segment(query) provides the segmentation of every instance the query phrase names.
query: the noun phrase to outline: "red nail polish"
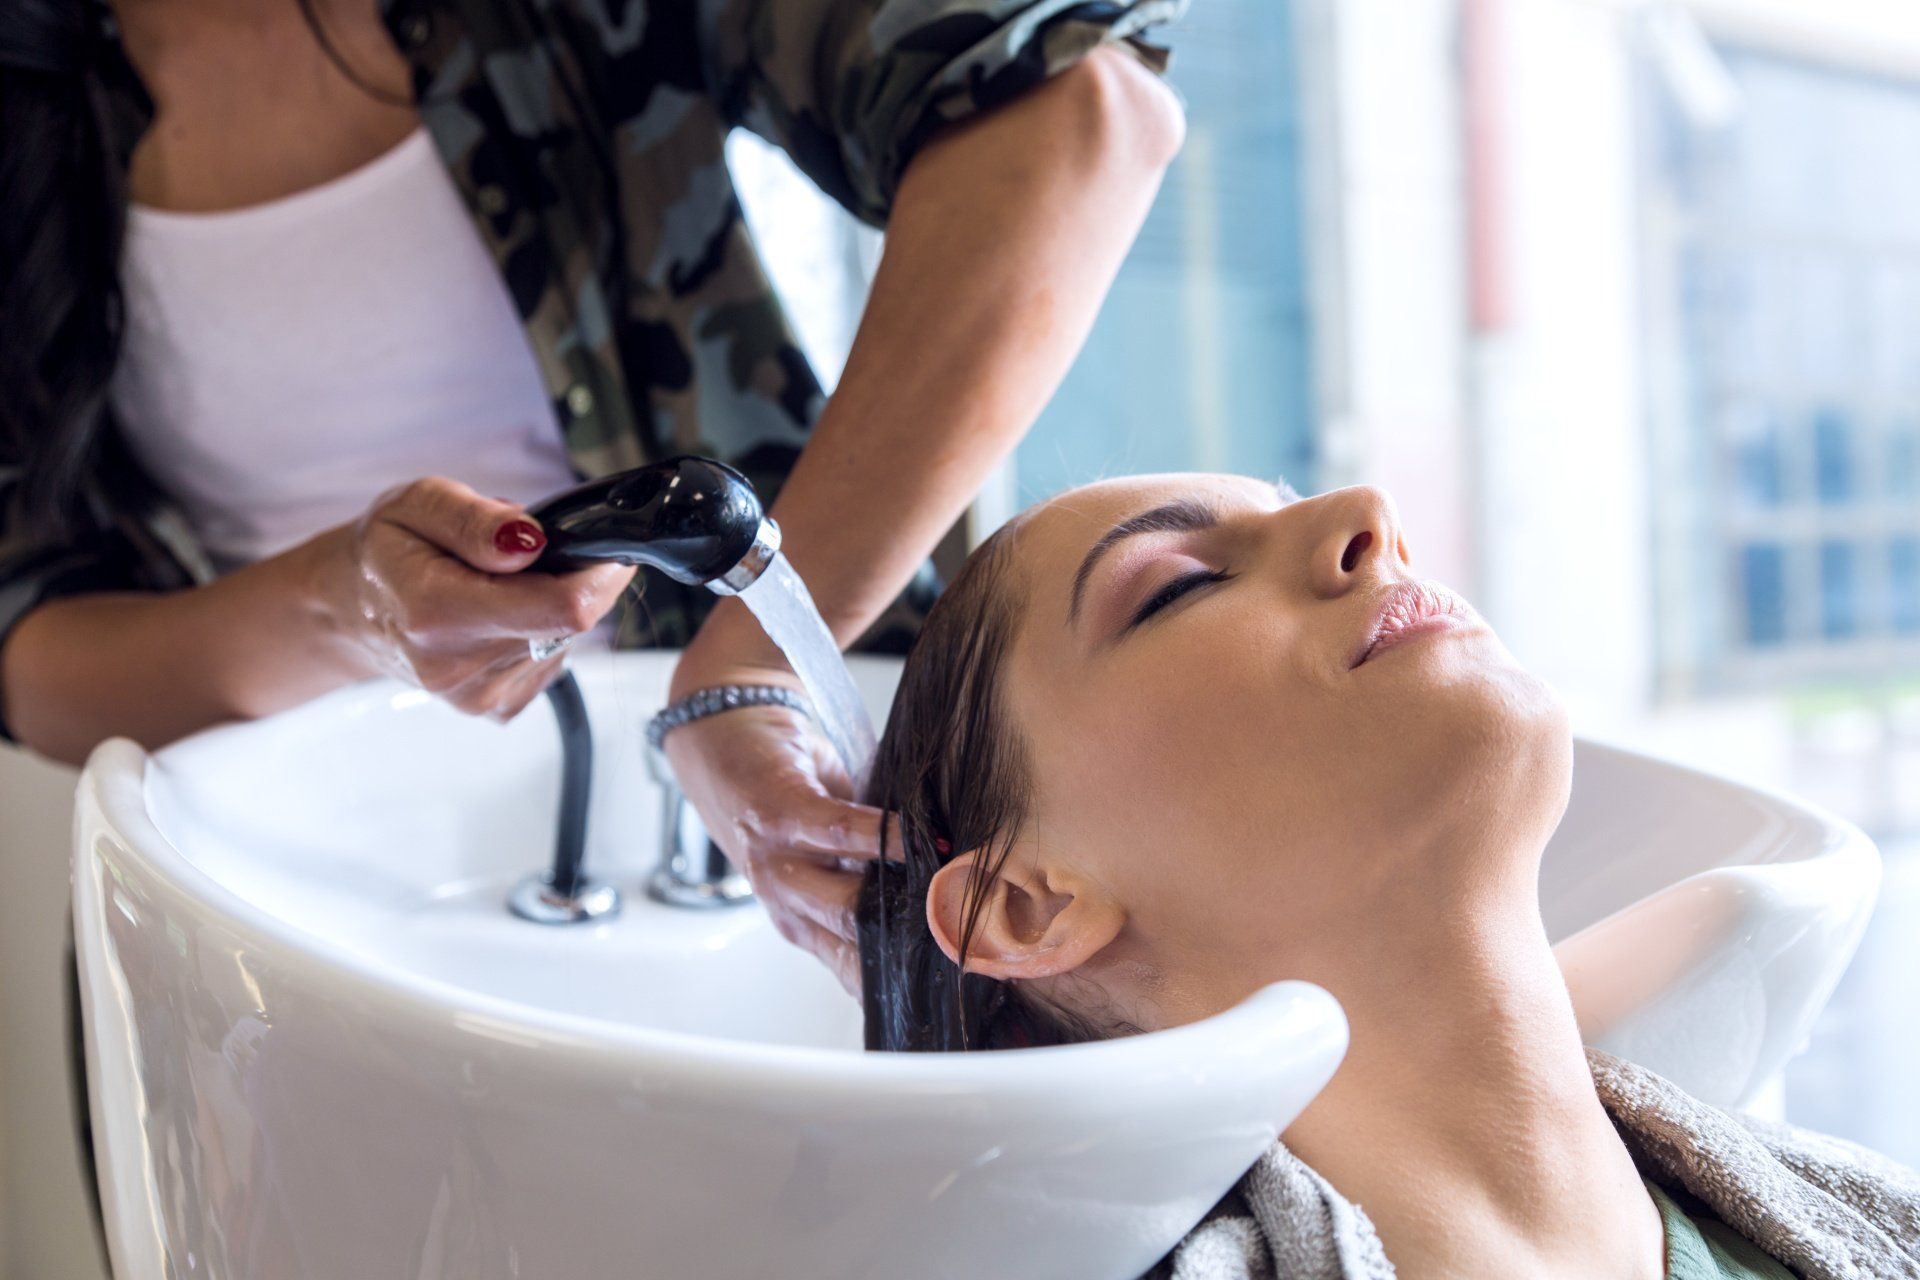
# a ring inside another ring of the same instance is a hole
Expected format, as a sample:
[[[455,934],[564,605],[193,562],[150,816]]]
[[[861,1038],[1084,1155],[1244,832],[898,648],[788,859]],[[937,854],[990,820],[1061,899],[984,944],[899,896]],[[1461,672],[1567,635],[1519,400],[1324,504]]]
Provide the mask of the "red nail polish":
[[[526,520],[515,519],[504,523],[495,534],[495,547],[503,554],[518,554],[539,551],[546,542],[544,534],[538,525]]]
[[[952,850],[951,842],[944,838],[936,838],[934,844],[936,851],[942,855],[950,854]]]

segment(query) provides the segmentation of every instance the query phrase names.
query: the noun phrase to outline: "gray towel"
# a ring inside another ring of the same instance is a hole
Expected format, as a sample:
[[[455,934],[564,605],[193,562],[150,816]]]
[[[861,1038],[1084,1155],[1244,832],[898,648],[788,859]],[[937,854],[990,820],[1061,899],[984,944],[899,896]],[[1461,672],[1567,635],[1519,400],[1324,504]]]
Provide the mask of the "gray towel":
[[[1920,1280],[1920,1175],[1858,1145],[1720,1109],[1694,1099],[1660,1076],[1591,1047],[1587,1055],[1599,1096],[1644,1176],[1670,1190],[1682,1187],[1755,1244],[1807,1280]],[[1396,1274],[1367,1215],[1278,1142],[1143,1280],[1392,1280]]]

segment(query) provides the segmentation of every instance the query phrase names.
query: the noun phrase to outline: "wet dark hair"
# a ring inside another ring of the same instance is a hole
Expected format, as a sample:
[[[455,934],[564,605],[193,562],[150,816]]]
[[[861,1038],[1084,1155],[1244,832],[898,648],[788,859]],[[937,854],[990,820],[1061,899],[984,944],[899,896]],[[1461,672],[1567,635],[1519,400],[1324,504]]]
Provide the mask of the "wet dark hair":
[[[1016,519],[983,543],[935,603],[910,651],[874,764],[866,799],[889,813],[886,847],[902,846],[905,860],[869,863],[856,904],[867,1049],[910,1051],[1006,1049],[1088,1041],[1139,1031],[1128,1023],[1103,1023],[1038,999],[1018,984],[966,972],[946,956],[930,933],[925,914],[929,884],[940,868],[964,850],[980,849],[966,882],[959,949],[964,961],[990,881],[1006,861],[1028,815],[1031,795],[1024,744],[1006,709],[1000,672],[1024,602],[1012,551],[1020,521]]]

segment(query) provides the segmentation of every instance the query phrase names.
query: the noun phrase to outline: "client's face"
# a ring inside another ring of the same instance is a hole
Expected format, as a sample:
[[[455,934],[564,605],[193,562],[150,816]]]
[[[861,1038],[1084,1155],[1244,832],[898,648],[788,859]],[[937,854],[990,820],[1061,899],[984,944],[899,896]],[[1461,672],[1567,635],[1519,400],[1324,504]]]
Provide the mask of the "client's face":
[[[1469,605],[1417,574],[1390,498],[1377,488],[1353,487],[1306,499],[1239,476],[1177,475],[1127,478],[1075,490],[1031,513],[1016,531],[1013,584],[1024,602],[1002,672],[1004,708],[1024,744],[1031,795],[1027,820],[969,949],[968,970],[1041,983],[1074,969],[1114,997],[1142,1026],[1169,1025],[1214,1012],[1275,977],[1314,977],[1331,948],[1364,946],[1400,913],[1445,911],[1466,896],[1517,883],[1532,893],[1538,852],[1565,807],[1571,743],[1563,707],[1548,686],[1524,670]],[[958,867],[929,894],[929,920],[951,956]],[[1459,610],[1448,624],[1430,620],[1436,605]],[[1387,638],[1366,653],[1385,620]]]

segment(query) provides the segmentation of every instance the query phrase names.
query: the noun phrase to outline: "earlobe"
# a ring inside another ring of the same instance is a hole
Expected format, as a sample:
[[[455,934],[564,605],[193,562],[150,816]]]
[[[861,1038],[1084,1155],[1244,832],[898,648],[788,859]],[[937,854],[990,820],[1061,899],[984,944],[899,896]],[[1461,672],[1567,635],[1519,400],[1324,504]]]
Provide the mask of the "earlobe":
[[[1079,880],[1060,869],[1029,863],[1021,874],[1011,869],[1023,863],[1017,848],[986,883],[962,970],[1004,980],[1049,976],[1075,969],[1115,939],[1125,919],[1124,910],[1095,882]],[[936,873],[928,888],[926,911],[929,930],[949,960],[959,964],[959,942],[965,919],[968,882],[986,851],[974,848],[953,859]]]

